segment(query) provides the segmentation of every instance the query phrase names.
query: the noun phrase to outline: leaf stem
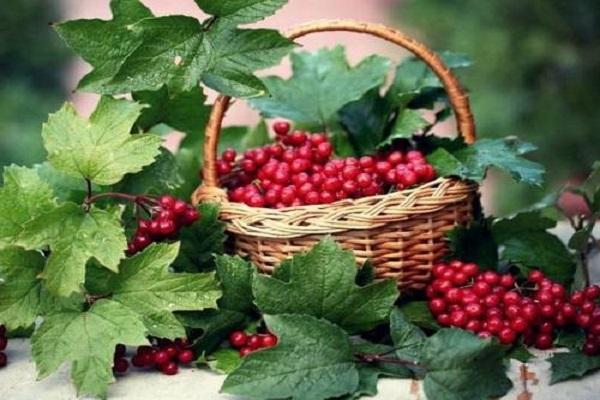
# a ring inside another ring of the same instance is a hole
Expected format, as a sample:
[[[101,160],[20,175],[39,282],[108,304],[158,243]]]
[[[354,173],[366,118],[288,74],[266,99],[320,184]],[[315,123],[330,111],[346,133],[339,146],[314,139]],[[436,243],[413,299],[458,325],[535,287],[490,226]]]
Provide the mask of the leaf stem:
[[[90,196],[88,195],[85,200],[86,205],[91,205],[99,200],[107,198],[120,199],[132,202],[143,206],[147,204],[155,204],[156,202],[153,198],[143,195],[133,195],[124,193],[114,192],[108,192]]]
[[[369,364],[382,362],[383,363],[401,365],[414,368],[425,369],[424,366],[415,361],[401,359],[395,358],[389,358],[383,357],[395,351],[395,349],[389,350],[391,351],[376,354],[362,353],[359,352],[354,354],[354,357],[360,362]]]

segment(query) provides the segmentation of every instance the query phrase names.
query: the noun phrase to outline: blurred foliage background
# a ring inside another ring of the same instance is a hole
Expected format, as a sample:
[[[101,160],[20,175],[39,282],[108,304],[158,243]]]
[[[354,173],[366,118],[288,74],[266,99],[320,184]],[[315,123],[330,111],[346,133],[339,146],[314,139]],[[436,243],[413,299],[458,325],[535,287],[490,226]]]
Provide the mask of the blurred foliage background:
[[[396,24],[420,37],[435,48],[467,53],[475,62],[475,66],[462,73],[466,85],[470,90],[480,135],[486,137],[517,135],[538,145],[540,149],[535,158],[548,168],[548,184],[545,190],[554,189],[568,179],[584,177],[593,160],[600,159],[600,113],[595,111],[600,102],[600,7],[597,0],[397,0],[391,2]],[[12,163],[31,164],[44,158],[39,133],[48,113],[57,109],[68,94],[61,80],[71,54],[48,25],[49,21],[60,20],[57,0],[19,0],[0,4],[0,166]],[[506,213],[529,204],[543,195],[543,191],[514,186],[500,177],[497,210]]]
[[[399,0],[395,9],[400,26],[408,27],[418,36],[436,48],[466,53],[474,60],[475,66],[460,73],[470,91],[480,137],[515,135],[540,146],[535,158],[548,169],[546,191],[554,189],[568,179],[577,180],[586,176],[593,161],[600,158],[600,112],[596,111],[600,103],[600,3],[596,0],[403,0]],[[505,213],[527,205],[541,197],[542,191],[514,186],[507,180],[499,182],[498,210]]]
[[[46,120],[48,113],[57,110],[67,95],[62,83],[62,79],[68,58],[69,52],[51,28],[48,22],[58,20],[57,1],[39,0],[17,0],[0,4],[0,166],[12,163],[31,164],[42,160],[44,156],[40,135],[42,123]]]

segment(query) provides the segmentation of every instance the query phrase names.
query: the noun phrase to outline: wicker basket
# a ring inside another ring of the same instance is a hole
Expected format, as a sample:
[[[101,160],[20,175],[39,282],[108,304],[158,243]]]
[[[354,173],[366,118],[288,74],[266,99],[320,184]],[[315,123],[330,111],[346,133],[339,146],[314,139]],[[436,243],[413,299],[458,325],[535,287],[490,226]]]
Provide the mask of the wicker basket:
[[[444,254],[446,246],[444,237],[446,232],[458,224],[463,224],[471,220],[475,203],[478,199],[476,184],[459,180],[443,178],[412,188],[384,195],[339,201],[332,204],[294,207],[280,209],[254,208],[238,203],[228,202],[226,193],[219,188],[215,165],[217,154],[217,146],[223,119],[230,103],[230,97],[221,96],[215,102],[207,128],[204,146],[203,184],[193,194],[193,202],[216,201],[221,204],[220,218],[226,222],[228,231],[235,237],[235,249],[238,254],[248,257],[263,271],[269,273],[284,259],[310,248],[325,235],[331,235],[341,246],[354,252],[359,264],[371,259],[378,278],[394,278],[401,289],[422,289],[428,281],[432,264]],[[470,111],[468,98],[457,79],[436,54],[417,41],[396,30],[381,25],[351,21],[327,21],[302,26],[290,32],[288,36],[294,39],[316,32],[341,31],[365,33],[384,39],[407,49],[425,62],[443,82],[456,117],[459,132],[469,144],[475,140],[474,121]]]

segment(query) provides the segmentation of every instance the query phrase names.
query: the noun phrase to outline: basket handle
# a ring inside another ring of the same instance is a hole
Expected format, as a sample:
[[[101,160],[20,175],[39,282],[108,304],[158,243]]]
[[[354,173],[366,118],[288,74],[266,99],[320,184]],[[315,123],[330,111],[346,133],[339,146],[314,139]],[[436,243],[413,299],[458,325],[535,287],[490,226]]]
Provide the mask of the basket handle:
[[[367,23],[349,20],[333,20],[331,21],[322,21],[299,26],[288,32],[287,37],[292,40],[314,33],[333,31],[343,31],[369,34],[393,43],[408,50],[428,65],[442,82],[446,91],[455,116],[459,135],[463,136],[467,143],[473,143],[476,137],[474,119],[470,109],[469,99],[457,78],[436,53],[420,42],[399,31],[380,24]],[[231,100],[229,96],[219,96],[213,106],[206,131],[203,149],[204,155],[203,172],[203,186],[195,192],[192,200],[196,203],[208,198],[213,198],[221,199],[225,198],[222,190],[218,189],[218,179],[216,169],[217,148],[223,120]]]

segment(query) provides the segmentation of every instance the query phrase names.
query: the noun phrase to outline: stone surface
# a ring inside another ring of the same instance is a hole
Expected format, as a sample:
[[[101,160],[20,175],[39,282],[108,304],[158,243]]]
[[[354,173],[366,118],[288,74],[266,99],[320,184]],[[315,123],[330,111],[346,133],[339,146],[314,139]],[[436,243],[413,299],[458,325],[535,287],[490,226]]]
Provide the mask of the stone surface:
[[[108,397],[112,400],[189,400],[193,399],[212,400],[232,400],[236,398],[218,393],[224,377],[205,370],[185,367],[178,375],[170,377],[156,372],[133,370],[110,387]],[[9,365],[0,371],[0,400],[77,400],[75,391],[69,379],[68,367],[64,366],[57,373],[42,381],[36,381],[34,364],[31,362],[29,340],[11,340],[8,349]],[[526,365],[512,361],[509,376],[514,384],[513,389],[502,399],[513,400],[594,400],[600,398],[600,373],[593,374],[580,381],[572,381],[549,386],[549,363],[543,360],[550,352],[535,352],[540,358]],[[420,382],[410,380],[382,379],[379,385],[379,393],[373,400],[426,400]]]

